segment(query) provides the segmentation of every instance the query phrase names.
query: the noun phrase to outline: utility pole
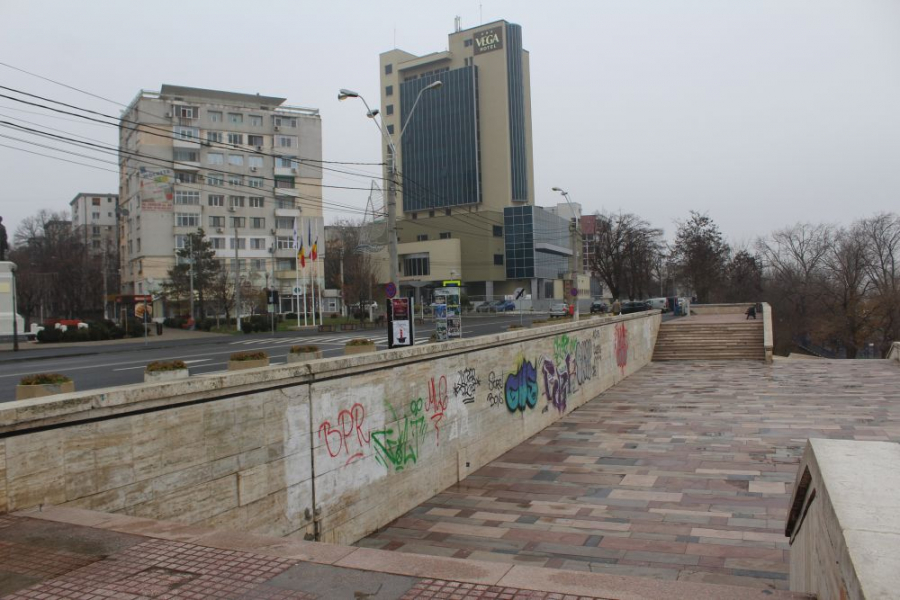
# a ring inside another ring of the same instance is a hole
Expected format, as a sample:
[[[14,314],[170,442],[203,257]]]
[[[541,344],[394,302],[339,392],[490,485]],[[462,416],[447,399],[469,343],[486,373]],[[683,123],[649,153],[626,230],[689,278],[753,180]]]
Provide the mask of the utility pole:
[[[396,231],[396,151],[392,141],[390,148],[388,159],[388,168],[389,176],[387,201],[388,215],[388,233],[389,237],[388,241],[389,251],[389,274],[391,283],[399,290],[398,257],[398,241]]]
[[[189,252],[190,266],[189,270],[190,292],[190,320],[196,324],[194,301],[194,263],[193,240],[194,234],[188,234],[189,242]],[[192,329],[196,326],[192,324],[191,329]]]
[[[103,292],[102,303],[104,319],[108,319],[107,304],[106,300],[108,293],[107,283],[108,269],[108,254],[109,252],[108,243],[104,246],[103,255],[102,278]]]
[[[341,310],[341,315],[345,317],[344,292],[344,253],[343,242],[340,248],[340,259],[339,263],[340,275],[340,288]]]
[[[240,287],[239,255],[238,251],[239,247],[238,229],[235,225],[234,243],[235,253],[235,265],[234,269],[235,277],[235,297],[236,327],[237,331],[242,331],[241,324],[241,302]]]

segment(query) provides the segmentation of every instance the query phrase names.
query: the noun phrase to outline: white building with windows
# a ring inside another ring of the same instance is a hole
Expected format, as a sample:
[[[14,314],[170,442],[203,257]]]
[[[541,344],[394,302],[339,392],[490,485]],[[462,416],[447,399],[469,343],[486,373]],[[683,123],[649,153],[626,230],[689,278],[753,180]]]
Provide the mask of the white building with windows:
[[[307,235],[320,236],[318,265],[308,264],[303,274],[324,280],[324,232],[322,218],[321,120],[317,109],[286,106],[284,98],[165,85],[157,92],[141,91],[123,113],[120,134],[120,234],[122,289],[123,295],[155,293],[176,261],[175,251],[185,245],[186,235],[202,227],[224,265],[254,287],[276,287],[286,299],[281,308],[289,311],[290,293],[297,281],[297,254],[293,246],[293,233],[296,222],[308,249]]]
[[[116,240],[116,211],[118,203],[118,194],[102,193],[80,193],[70,201],[73,229],[82,237],[85,248],[93,254],[100,254],[105,251],[114,253]]]

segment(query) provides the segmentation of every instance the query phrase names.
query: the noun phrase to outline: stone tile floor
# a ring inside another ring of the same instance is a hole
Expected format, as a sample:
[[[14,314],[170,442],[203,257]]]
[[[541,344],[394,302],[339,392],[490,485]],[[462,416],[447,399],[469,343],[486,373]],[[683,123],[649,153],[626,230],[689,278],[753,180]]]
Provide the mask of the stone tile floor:
[[[771,365],[754,362],[654,362],[573,413],[359,543],[362,547],[605,573],[779,589],[788,589],[789,547],[783,531],[794,479],[807,437],[900,441],[900,365],[887,361],[777,361]]]

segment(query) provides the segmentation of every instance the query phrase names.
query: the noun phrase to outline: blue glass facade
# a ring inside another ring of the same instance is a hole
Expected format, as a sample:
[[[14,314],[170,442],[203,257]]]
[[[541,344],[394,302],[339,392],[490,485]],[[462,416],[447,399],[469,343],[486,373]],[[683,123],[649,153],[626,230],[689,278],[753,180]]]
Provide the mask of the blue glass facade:
[[[570,238],[568,222],[554,214],[534,206],[529,205],[504,208],[504,218],[506,273],[507,279],[563,279],[570,268],[569,256],[555,252],[553,248],[570,250]]]
[[[512,197],[512,201],[528,201],[528,170],[526,145],[524,71],[523,66],[522,31],[519,25],[507,24],[506,30],[507,36],[506,53],[508,76],[508,95]]]
[[[481,203],[481,191],[479,165],[478,96],[478,72],[476,66],[467,66],[402,82],[400,86],[401,123],[405,123],[421,89],[439,79],[443,84],[439,92],[425,92],[407,125],[401,141],[402,162],[403,210],[407,212]]]

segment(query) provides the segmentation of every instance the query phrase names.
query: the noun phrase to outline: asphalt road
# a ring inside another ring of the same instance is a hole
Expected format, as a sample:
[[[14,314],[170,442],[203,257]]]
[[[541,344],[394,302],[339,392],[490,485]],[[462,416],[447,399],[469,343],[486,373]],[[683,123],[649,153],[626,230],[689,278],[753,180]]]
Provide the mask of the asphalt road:
[[[245,350],[265,350],[270,357],[271,364],[285,363],[287,354],[292,345],[314,344],[321,348],[325,357],[341,356],[346,341],[353,338],[365,337],[375,341],[379,349],[387,349],[387,329],[346,332],[320,333],[312,331],[285,332],[236,336],[225,336],[167,343],[165,338],[145,344],[142,340],[131,344],[105,344],[98,342],[96,346],[60,347],[30,349],[19,353],[7,352],[0,353],[0,401],[12,401],[15,396],[15,386],[23,375],[49,372],[65,374],[73,379],[78,391],[138,383],[143,381],[143,372],[146,365],[155,360],[183,360],[189,367],[192,374],[209,373],[227,370],[227,361],[230,354]],[[505,331],[511,323],[519,323],[519,316],[511,314],[491,314],[487,315],[465,315],[463,319],[463,336],[468,338]],[[427,323],[416,328],[415,337],[417,343],[427,341],[434,330],[433,324]],[[524,315],[524,324],[530,324],[532,315]],[[543,314],[534,316],[540,318],[546,318]]]

